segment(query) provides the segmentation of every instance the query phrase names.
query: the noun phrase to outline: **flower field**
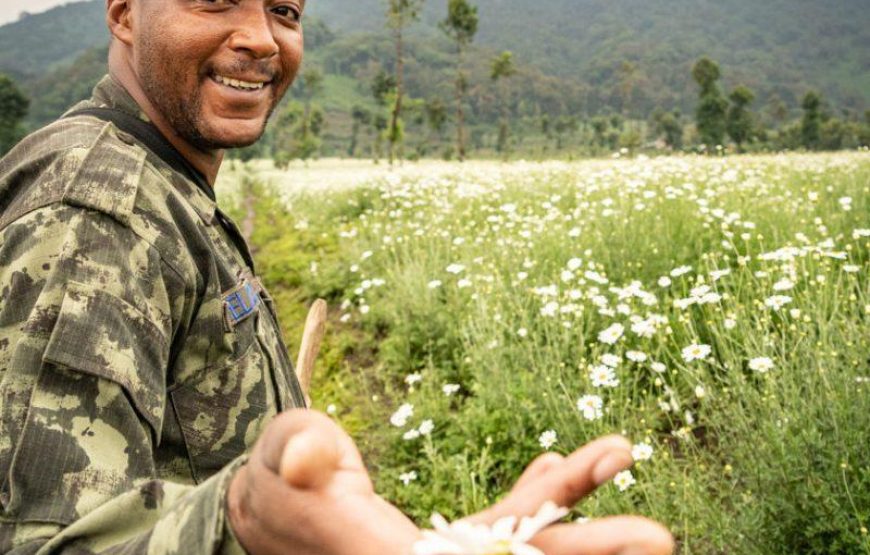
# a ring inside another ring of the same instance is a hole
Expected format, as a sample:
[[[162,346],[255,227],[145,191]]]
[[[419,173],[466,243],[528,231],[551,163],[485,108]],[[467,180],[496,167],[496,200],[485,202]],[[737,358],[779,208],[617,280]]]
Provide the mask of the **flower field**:
[[[372,471],[378,491],[423,524],[434,511],[452,519],[485,507],[505,492],[530,460],[546,450],[564,453],[601,434],[621,433],[632,441],[637,465],[573,509],[570,518],[591,518],[632,511],[666,523],[676,535],[681,553],[870,553],[870,153],[713,158],[662,158],[538,164],[408,165],[394,172],[381,168],[349,187],[320,181],[317,187],[293,187],[294,171],[280,174],[240,168],[222,178],[225,188],[257,194],[254,243],[261,274],[277,300],[291,350],[296,349],[306,304],[319,295],[330,300],[331,316],[326,346],[314,378],[314,406],[334,416],[355,436]],[[233,216],[246,217],[239,201]]]

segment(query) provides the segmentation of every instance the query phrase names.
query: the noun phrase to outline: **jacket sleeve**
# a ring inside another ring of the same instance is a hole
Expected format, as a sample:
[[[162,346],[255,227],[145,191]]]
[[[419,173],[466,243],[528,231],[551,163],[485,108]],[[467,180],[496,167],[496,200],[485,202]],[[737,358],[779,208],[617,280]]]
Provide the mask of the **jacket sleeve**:
[[[226,520],[224,500],[231,476],[244,460],[238,459],[199,486],[160,479],[155,458],[167,405],[166,385],[171,346],[185,303],[177,275],[171,274],[153,247],[111,217],[94,211],[57,204],[30,213],[0,231],[0,434],[0,553],[21,555],[146,553],[150,555],[243,553]]]

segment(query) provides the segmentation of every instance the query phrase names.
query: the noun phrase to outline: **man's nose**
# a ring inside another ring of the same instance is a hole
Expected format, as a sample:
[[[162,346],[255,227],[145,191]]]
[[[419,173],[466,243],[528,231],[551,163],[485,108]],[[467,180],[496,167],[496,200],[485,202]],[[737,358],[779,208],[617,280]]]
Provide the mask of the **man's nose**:
[[[257,2],[243,2],[239,5],[244,7],[237,14],[236,28],[229,41],[229,45],[233,50],[245,52],[257,59],[268,58],[276,55],[279,51],[279,46],[274,37],[268,11],[263,8],[263,3]]]

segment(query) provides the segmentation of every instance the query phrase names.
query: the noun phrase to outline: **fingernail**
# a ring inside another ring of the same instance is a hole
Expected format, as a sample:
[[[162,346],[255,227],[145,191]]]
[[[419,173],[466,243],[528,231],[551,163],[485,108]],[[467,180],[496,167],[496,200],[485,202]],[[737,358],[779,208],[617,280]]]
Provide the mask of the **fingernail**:
[[[593,479],[597,485],[601,485],[614,477],[619,472],[631,466],[633,461],[630,453],[626,451],[618,450],[610,452],[597,462],[593,470],[592,475]]]
[[[618,555],[649,555],[650,552],[643,547],[639,546],[629,546],[620,551]]]

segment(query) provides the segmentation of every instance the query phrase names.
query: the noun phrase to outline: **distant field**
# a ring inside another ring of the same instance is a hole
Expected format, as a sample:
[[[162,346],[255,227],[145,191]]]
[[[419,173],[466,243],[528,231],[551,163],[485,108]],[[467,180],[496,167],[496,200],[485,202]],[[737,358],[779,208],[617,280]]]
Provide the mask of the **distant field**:
[[[870,553],[870,153],[536,163],[407,164],[397,171],[363,162],[324,161],[278,173],[261,163],[221,175],[220,193],[230,200],[244,177],[257,185],[257,227],[253,237],[262,276],[277,299],[293,351],[307,302],[320,295],[329,299],[332,311],[328,342],[315,378],[314,405],[333,414],[359,441],[381,492],[423,524],[433,510],[452,517],[480,509],[505,490],[529,460],[547,449],[564,453],[600,434],[621,432],[636,445],[637,466],[617,484],[608,485],[574,509],[574,519],[634,511],[665,522],[677,536],[682,554]]]

